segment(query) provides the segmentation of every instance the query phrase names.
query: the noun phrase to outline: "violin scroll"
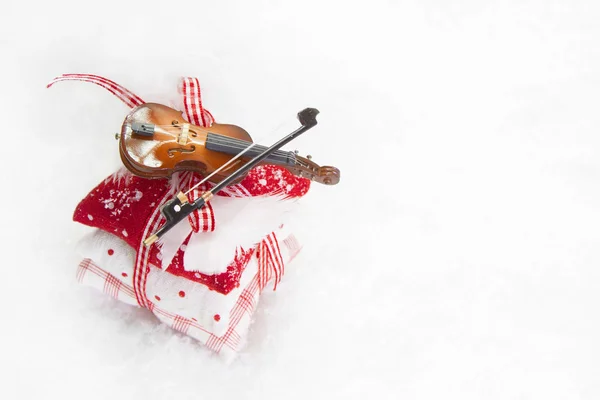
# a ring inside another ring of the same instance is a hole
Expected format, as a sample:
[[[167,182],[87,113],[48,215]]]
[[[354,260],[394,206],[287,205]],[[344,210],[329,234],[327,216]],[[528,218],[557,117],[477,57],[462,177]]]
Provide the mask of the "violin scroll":
[[[320,166],[312,161],[310,159],[310,155],[306,158],[296,155],[295,158],[296,161],[294,166],[289,167],[290,172],[295,175],[306,178],[321,184],[330,185],[336,185],[340,180],[340,169],[330,166]]]

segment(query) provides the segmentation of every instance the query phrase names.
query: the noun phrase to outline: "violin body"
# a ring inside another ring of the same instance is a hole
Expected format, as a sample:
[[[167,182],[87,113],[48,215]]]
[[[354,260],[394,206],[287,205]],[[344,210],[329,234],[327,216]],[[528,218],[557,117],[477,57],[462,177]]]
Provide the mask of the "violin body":
[[[252,158],[263,151],[265,146],[255,145],[247,150],[252,143],[252,139],[249,133],[240,126],[216,123],[206,128],[187,123],[181,112],[161,104],[145,103],[135,108],[126,116],[119,136],[119,151],[122,161],[126,168],[136,175],[147,178],[167,178],[177,171],[193,171],[207,177],[246,149],[245,153],[207,180],[216,184],[232,174]],[[321,167],[310,160],[310,156],[302,157],[291,151],[276,151],[260,163],[281,165],[295,175],[300,176],[328,185],[333,185],[339,183],[340,171],[333,167]],[[245,175],[237,177],[233,183],[238,183]]]

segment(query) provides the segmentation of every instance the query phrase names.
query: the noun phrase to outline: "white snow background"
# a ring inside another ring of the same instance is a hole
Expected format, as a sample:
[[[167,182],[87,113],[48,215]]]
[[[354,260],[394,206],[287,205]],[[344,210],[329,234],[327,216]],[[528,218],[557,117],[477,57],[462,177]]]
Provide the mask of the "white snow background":
[[[600,399],[600,185],[600,3],[590,0],[422,1],[236,1],[90,2],[60,1],[4,2],[0,14],[0,107],[2,115],[2,306],[0,398],[9,399]],[[121,165],[114,137],[128,108],[98,85],[67,81],[46,89],[47,82],[61,73],[94,73],[113,79],[150,102],[175,99],[179,76],[197,76],[203,88],[203,102],[220,122],[239,124],[267,145],[297,126],[296,113],[307,106],[320,109],[319,125],[286,147],[311,155],[318,164],[340,167],[342,179],[337,187],[314,186],[302,203],[297,231],[304,235],[304,251],[287,269],[282,285],[262,298],[246,347],[235,363],[226,366],[196,342],[158,323],[148,312],[121,304],[76,282],[75,242],[90,229],[72,222],[73,208],[92,188]]]

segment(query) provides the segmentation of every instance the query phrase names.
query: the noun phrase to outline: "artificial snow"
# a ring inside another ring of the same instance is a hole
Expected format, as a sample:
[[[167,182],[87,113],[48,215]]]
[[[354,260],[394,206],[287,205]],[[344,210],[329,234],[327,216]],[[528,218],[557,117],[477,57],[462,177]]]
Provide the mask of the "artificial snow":
[[[600,87],[600,2],[590,0],[422,1],[333,1],[145,3],[104,2],[90,12],[78,2],[59,0],[55,2],[12,2],[0,12],[2,63],[0,101],[7,126],[19,126],[18,137],[32,139],[5,145],[6,165],[15,165],[17,172],[4,174],[6,189],[35,187],[19,198],[19,213],[10,190],[3,197],[3,306],[1,399],[292,399],[441,399],[446,400],[599,399],[600,320],[596,308],[600,301],[600,114],[598,110]],[[157,322],[148,312],[116,301],[75,281],[78,258],[73,244],[91,229],[71,221],[76,205],[90,190],[122,166],[114,136],[130,109],[108,91],[86,82],[61,82],[46,90],[46,84],[62,73],[95,73],[116,81],[145,100],[170,105],[182,102],[177,87],[179,76],[199,77],[204,105],[219,122],[242,126],[259,144],[270,145],[299,126],[295,115],[305,107],[319,108],[318,125],[283,148],[309,154],[318,165],[332,165],[341,169],[341,183],[330,188],[316,183],[298,205],[293,228],[304,248],[286,270],[277,292],[266,291],[260,301],[244,352],[229,366],[192,340]]]

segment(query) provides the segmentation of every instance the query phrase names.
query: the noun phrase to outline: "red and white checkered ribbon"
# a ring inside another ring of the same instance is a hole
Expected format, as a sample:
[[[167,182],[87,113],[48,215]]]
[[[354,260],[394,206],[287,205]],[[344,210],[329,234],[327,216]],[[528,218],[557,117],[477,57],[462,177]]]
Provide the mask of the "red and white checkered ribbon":
[[[274,291],[280,281],[284,271],[284,265],[275,233],[271,233],[258,245],[259,257],[259,287],[261,291],[270,279],[274,278]],[[201,97],[201,90],[198,78],[184,77],[180,81],[179,89],[183,96],[184,116],[189,123],[204,127],[210,127],[215,121],[211,113],[203,107]],[[97,75],[85,74],[64,74],[53,79],[46,87],[51,87],[54,83],[69,80],[75,80],[93,83],[104,88],[113,94],[131,108],[142,105],[146,102],[134,93],[113,81]],[[146,296],[146,281],[149,270],[149,248],[139,242],[134,273],[134,289],[136,298],[139,305],[149,309],[150,303]],[[215,219],[212,207],[209,202],[200,211],[196,210],[188,217],[190,225],[195,232],[203,231],[207,232],[215,230]],[[179,173],[179,184],[174,191],[186,191],[192,188],[198,181],[196,174],[189,172]],[[165,222],[157,207],[145,226],[143,239],[156,230]],[[220,191],[219,195],[231,197],[247,197],[251,195],[244,186],[237,184],[228,187]],[[206,183],[190,191],[191,200],[197,199],[205,191],[210,189],[211,185]],[[169,200],[173,193],[168,193],[159,204]]]
[[[215,220],[213,207],[209,201],[201,210],[195,210],[188,218],[190,225],[194,232],[204,231],[205,232],[210,232],[215,230]],[[197,174],[189,172],[183,172],[181,175],[182,181],[178,188],[175,189],[176,192],[180,191],[189,191],[188,197],[191,202],[193,202],[199,198],[203,193],[211,189],[212,185],[207,182],[197,185],[201,180]],[[180,190],[183,188],[187,188],[187,190]]]
[[[130,109],[145,103],[140,97],[118,84],[110,80],[100,76],[87,74],[64,74],[53,79],[47,86],[48,89],[57,82],[69,80],[75,80],[93,83],[106,89],[122,100]]]
[[[258,272],[260,289],[263,290],[269,281],[272,279],[274,280],[274,285],[273,289],[276,290],[278,282],[279,283],[284,272],[284,263],[276,236],[274,232],[272,232],[261,242],[257,249],[258,253],[258,262],[259,270]]]
[[[196,125],[206,127],[210,126],[215,122],[214,118],[210,112],[203,108],[202,104],[200,86],[198,79],[196,78],[184,77],[186,78],[182,78],[180,89],[183,95],[184,110],[188,121]]]

